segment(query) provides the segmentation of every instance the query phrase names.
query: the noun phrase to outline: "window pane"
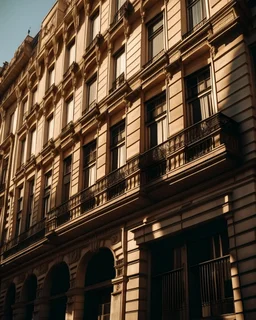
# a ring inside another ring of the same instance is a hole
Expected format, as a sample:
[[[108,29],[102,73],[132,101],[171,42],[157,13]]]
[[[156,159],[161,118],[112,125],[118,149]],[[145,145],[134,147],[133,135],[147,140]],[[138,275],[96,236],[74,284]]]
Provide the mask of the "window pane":
[[[122,53],[118,56],[117,55],[116,62],[116,78],[118,78],[121,74],[125,72],[126,64],[125,58],[125,54],[124,52]]]
[[[205,12],[202,0],[199,0],[193,4],[188,8],[189,14],[189,28],[192,29],[202,21],[205,17]]]
[[[121,145],[123,146],[119,146],[118,151],[118,158],[119,156],[118,163],[118,168],[123,167],[121,166],[125,165],[125,157],[126,159],[125,154],[125,145]]]
[[[93,17],[92,24],[92,39],[90,40],[93,40],[97,35],[98,33],[99,35],[100,29],[100,20],[99,13],[97,13],[97,15]]]
[[[74,100],[72,99],[68,102],[67,103],[67,119],[66,124],[67,124],[71,121],[73,121],[74,104]]]
[[[25,153],[26,139],[25,139],[21,141],[21,162],[20,162],[21,164],[25,163],[25,159],[26,159]]]
[[[36,104],[37,100],[37,90],[34,90],[32,93],[32,106],[34,106]]]
[[[49,87],[54,84],[54,68],[51,68],[49,71],[49,78],[48,87]]]
[[[36,148],[36,130],[33,130],[31,133],[31,153],[29,154],[33,155],[35,154]]]
[[[70,66],[75,60],[75,43],[72,43],[68,49],[68,66]]]
[[[95,103],[96,97],[96,80],[95,80],[89,84],[88,93],[89,94],[88,99],[88,103],[89,107],[94,101]]]
[[[127,0],[117,0],[117,9],[121,8],[121,7],[125,2]]]
[[[51,140],[49,139],[53,138],[53,117],[52,117],[48,119],[47,124],[47,128],[48,126],[47,131],[48,129],[47,136],[47,140]]]

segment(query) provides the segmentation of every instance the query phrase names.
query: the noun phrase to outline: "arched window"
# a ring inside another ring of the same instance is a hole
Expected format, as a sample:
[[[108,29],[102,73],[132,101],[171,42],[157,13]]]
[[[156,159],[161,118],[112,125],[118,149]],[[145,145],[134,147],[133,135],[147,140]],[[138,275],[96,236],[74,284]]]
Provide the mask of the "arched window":
[[[31,320],[33,319],[34,305],[34,300],[36,299],[37,283],[37,279],[35,275],[33,274],[34,275],[30,275],[25,282],[24,287],[23,295],[23,299],[25,303],[25,319],[27,320]]]
[[[66,308],[67,299],[66,294],[70,286],[70,278],[68,266],[63,262],[52,268],[50,276],[50,301],[49,320],[65,320]]]
[[[12,320],[13,318],[13,304],[15,303],[16,289],[15,285],[13,282],[9,287],[6,296],[5,301],[4,316],[4,320]]]
[[[110,250],[105,248],[101,248],[98,253],[93,256],[89,262],[87,268],[85,280],[85,300],[84,319],[93,320],[110,320],[110,311],[111,295],[113,288],[111,280],[115,277],[114,258]]]

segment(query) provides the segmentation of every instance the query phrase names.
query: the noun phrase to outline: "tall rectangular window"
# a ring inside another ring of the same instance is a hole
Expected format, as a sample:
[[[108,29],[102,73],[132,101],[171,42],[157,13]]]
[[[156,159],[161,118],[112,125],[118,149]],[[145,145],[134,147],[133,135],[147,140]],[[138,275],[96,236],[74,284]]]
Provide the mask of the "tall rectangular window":
[[[84,180],[83,178],[84,184],[84,188],[86,188],[90,187],[95,184],[96,180],[96,141],[94,141],[83,147],[83,174]]]
[[[21,140],[20,145],[20,165],[24,164],[26,161],[26,154],[25,150],[26,146],[26,138],[25,138]]]
[[[27,210],[27,214],[26,229],[28,229],[32,226],[33,212],[34,198],[35,186],[34,179],[30,181],[29,182],[29,192],[28,199]]]
[[[28,113],[28,103],[27,99],[25,100],[24,101],[22,107],[23,111],[22,120],[22,122],[24,122]]]
[[[48,141],[53,138],[54,121],[53,116],[52,115],[51,118],[50,116],[47,120],[46,127],[46,141]]]
[[[91,28],[90,43],[100,32],[100,18],[99,11],[98,11],[91,17],[90,21],[91,19]]]
[[[90,110],[92,108],[96,101],[96,89],[97,85],[96,78],[95,76],[87,85],[88,95],[88,109]]]
[[[67,69],[75,60],[75,40],[72,40],[70,44],[68,45],[67,50]]]
[[[186,90],[188,110],[188,116],[190,124],[194,124],[211,116],[216,112],[214,108],[212,103],[211,84],[210,70],[209,66],[191,75],[186,78]]]
[[[49,68],[48,73],[48,88],[49,88],[54,84],[55,76],[55,71],[54,66],[53,66]]]
[[[32,103],[31,106],[33,107],[37,102],[37,88],[35,88],[32,92],[32,100],[31,98]]]
[[[15,236],[17,237],[21,232],[21,222],[22,216],[23,204],[24,190],[23,185],[19,187],[18,186],[17,193],[17,212],[16,223]]]
[[[119,87],[123,84],[125,79],[126,65],[126,58],[124,49],[123,49],[117,53],[114,57],[114,79],[112,86],[112,90],[114,90]]]
[[[205,20],[206,16],[205,0],[187,0],[187,5],[188,23],[188,27],[189,31],[195,29],[200,26],[203,21]]]
[[[63,201],[67,201],[69,199],[70,193],[70,188],[71,174],[72,158],[73,157],[69,156],[68,157],[64,159],[63,168]]]
[[[66,104],[66,124],[67,124],[72,121],[73,121],[74,111],[74,102],[73,97],[67,101]]]
[[[36,151],[36,129],[35,129],[31,131],[30,136],[30,156],[35,155]]]
[[[13,133],[14,133],[14,115],[15,113],[14,112],[10,114],[9,125],[9,130],[8,134]]]
[[[8,166],[8,159],[9,158],[3,160],[2,172],[1,179],[1,185],[5,185],[6,181],[7,172]]]
[[[126,153],[125,146],[125,121],[123,120],[111,128],[111,171],[112,171],[121,167],[125,164],[126,160],[125,151]]]
[[[43,207],[43,212],[45,218],[49,212],[51,208],[50,203],[51,188],[52,180],[52,171],[50,171],[46,173],[44,177],[44,190]]]
[[[117,0],[117,10],[118,10],[125,4],[126,0]]]
[[[125,56],[125,52],[126,51],[122,50],[115,56],[115,77],[116,79],[122,75],[123,74],[125,74],[126,64]]]
[[[160,94],[154,97],[146,102],[146,115],[149,139],[149,148],[151,148],[162,143],[163,142],[167,139],[167,135],[166,104],[166,95],[165,91]]]
[[[163,26],[163,15],[162,13],[158,15],[151,21],[150,21],[147,27],[148,31],[148,60],[150,61],[160,53],[164,48]]]

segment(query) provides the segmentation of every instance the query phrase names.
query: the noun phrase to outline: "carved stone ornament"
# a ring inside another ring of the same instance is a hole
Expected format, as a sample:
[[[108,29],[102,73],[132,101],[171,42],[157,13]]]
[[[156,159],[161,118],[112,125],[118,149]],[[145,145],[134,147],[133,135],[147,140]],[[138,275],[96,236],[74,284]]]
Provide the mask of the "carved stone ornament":
[[[69,263],[71,264],[76,262],[80,259],[81,253],[80,249],[78,249],[71,251],[68,255]]]
[[[112,246],[113,245],[117,244],[120,240],[120,234],[118,233],[113,234],[110,238]]]
[[[59,45],[56,35],[52,37],[53,53],[54,51],[55,60],[58,54],[59,46]]]
[[[98,251],[100,247],[100,241],[96,235],[94,236],[90,239],[89,244],[90,251],[94,253],[98,252]]]
[[[17,279],[17,280],[19,284],[24,282],[24,281],[26,277],[26,275],[24,274],[22,274],[18,276]]]
[[[124,17],[123,19],[124,33],[125,38],[128,39],[130,34],[130,26],[127,18]]]
[[[19,104],[20,102],[22,97],[22,93],[19,87],[17,86],[15,90],[17,101]]]
[[[41,275],[47,272],[48,270],[48,264],[46,263],[42,263],[44,264],[40,264],[36,269],[38,273],[38,275]]]

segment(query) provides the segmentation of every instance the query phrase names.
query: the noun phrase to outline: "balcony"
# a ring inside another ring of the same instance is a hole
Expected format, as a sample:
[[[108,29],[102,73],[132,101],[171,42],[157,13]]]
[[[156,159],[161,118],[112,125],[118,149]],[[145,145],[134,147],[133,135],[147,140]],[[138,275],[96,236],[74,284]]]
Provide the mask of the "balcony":
[[[112,84],[112,88],[109,91],[109,93],[111,93],[123,85],[121,84],[124,84],[125,80],[125,74],[123,73],[121,74],[114,80]]]
[[[48,231],[53,231],[58,227],[68,222],[78,218],[97,208],[101,208],[109,203],[116,198],[133,190],[139,186],[140,179],[139,178],[139,159],[138,157],[131,160],[124,166],[110,173],[110,174],[99,180],[92,186],[85,189],[60,206],[52,210],[49,214],[47,225]]]
[[[208,166],[207,161],[217,162],[217,160],[239,159],[238,125],[235,121],[220,113],[187,128],[173,136],[163,143],[151,149],[140,156],[140,167],[142,171],[142,183],[146,185],[157,179],[162,178],[165,174],[174,181],[179,179],[177,177],[179,173],[189,177],[189,171],[202,169]]]
[[[111,28],[115,26],[128,12],[129,6],[129,1],[126,1],[116,12],[113,18],[113,20],[110,26]]]
[[[182,36],[182,40],[186,39],[188,37],[196,31],[206,23],[207,19],[206,17],[204,18],[196,25],[192,28],[186,33],[183,35]]]
[[[12,255],[20,251],[21,250],[25,249],[36,242],[43,239],[45,234],[45,219],[42,219],[42,220],[32,226],[26,231],[22,233],[18,236],[9,241],[3,245],[2,251],[4,258],[7,258]]]
[[[187,315],[190,314],[189,319],[200,319],[204,318],[211,319],[224,315],[231,314],[234,312],[233,299],[233,295],[231,281],[230,260],[229,256],[223,257],[204,262],[194,266],[189,267],[187,276],[184,268],[173,270],[156,276],[152,278],[152,284],[154,289],[160,291],[154,307],[159,306],[162,310],[162,319],[172,319],[177,320],[188,319]],[[187,277],[188,279],[189,304],[186,298],[187,287],[186,282]],[[188,305],[190,306],[188,311]]]

